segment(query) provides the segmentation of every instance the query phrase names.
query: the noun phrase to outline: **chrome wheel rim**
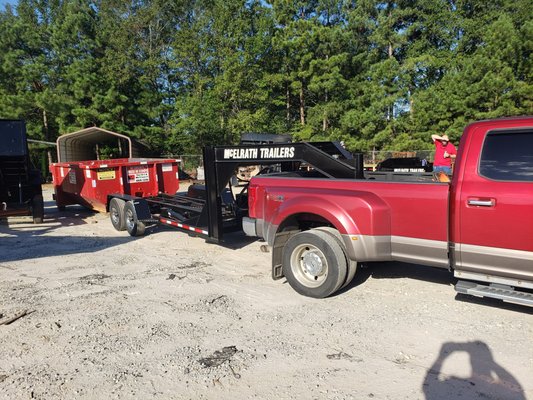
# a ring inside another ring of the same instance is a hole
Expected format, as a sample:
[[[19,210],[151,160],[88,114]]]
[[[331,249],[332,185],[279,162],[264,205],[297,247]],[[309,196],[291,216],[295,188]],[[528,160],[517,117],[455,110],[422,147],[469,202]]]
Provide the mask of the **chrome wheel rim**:
[[[127,210],[125,214],[126,218],[126,223],[128,231],[132,231],[133,230],[135,226],[135,222],[133,213],[131,210]]]
[[[307,287],[314,288],[321,286],[327,278],[328,274],[328,264],[324,253],[318,248],[309,244],[301,244],[294,249],[291,256],[291,269],[296,279],[303,285]]]
[[[118,209],[116,207],[112,207],[111,210],[111,218],[114,225],[118,225],[120,221],[120,217]]]

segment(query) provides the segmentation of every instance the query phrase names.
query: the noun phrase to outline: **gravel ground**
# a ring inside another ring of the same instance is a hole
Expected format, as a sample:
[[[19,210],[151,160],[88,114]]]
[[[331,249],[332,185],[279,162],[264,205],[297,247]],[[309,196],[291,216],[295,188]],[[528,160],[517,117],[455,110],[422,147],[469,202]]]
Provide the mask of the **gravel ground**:
[[[207,244],[204,240],[170,228],[152,227],[144,237],[134,238],[113,229],[106,215],[90,213],[79,207],[68,207],[65,212],[56,212],[49,187],[45,190],[46,222],[35,226],[29,218],[10,218],[0,224],[0,324],[24,311],[29,313],[10,324],[0,325],[0,399],[125,399],[130,398],[201,399],[533,399],[533,314],[531,309],[497,302],[455,296],[452,278],[447,271],[400,263],[373,264],[359,270],[357,280],[336,296],[318,301],[297,295],[286,282],[270,280],[270,254],[260,252],[260,245],[239,234],[230,235],[225,246]]]

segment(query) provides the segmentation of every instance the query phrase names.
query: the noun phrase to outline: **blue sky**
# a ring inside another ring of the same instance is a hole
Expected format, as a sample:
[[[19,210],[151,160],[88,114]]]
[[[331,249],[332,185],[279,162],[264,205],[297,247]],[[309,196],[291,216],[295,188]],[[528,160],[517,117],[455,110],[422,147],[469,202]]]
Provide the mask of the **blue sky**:
[[[17,0],[0,0],[0,9],[3,9],[6,4],[16,4],[17,2]]]

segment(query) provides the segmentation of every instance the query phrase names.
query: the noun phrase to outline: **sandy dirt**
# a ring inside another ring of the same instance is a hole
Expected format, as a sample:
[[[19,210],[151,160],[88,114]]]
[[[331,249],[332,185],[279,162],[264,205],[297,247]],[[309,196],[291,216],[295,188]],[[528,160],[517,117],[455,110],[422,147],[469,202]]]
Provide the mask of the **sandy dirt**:
[[[332,298],[316,300],[299,296],[284,280],[272,281],[270,274],[270,254],[260,252],[260,244],[238,234],[229,236],[225,246],[214,245],[180,231],[161,227],[148,228],[146,236],[135,238],[114,230],[106,215],[91,213],[79,207],[67,207],[66,212],[56,212],[49,187],[46,191],[46,222],[35,226],[29,218],[10,218],[0,224],[0,324],[26,310],[28,314],[9,324],[0,325],[0,399],[12,399],[360,399],[533,399],[533,310],[492,301],[456,297],[449,272],[400,263],[374,264],[358,271],[358,277],[348,288]]]

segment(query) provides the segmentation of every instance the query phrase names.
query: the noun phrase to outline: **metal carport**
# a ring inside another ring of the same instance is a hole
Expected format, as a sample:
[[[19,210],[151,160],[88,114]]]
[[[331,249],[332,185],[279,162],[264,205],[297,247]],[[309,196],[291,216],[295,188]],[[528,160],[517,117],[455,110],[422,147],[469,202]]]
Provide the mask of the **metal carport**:
[[[111,145],[119,150],[119,154],[115,158],[138,158],[146,155],[148,150],[146,146],[139,142],[125,135],[110,131],[97,127],[90,127],[79,131],[62,135],[56,140],[57,148],[58,162],[85,161],[98,159],[98,146],[105,145]]]

